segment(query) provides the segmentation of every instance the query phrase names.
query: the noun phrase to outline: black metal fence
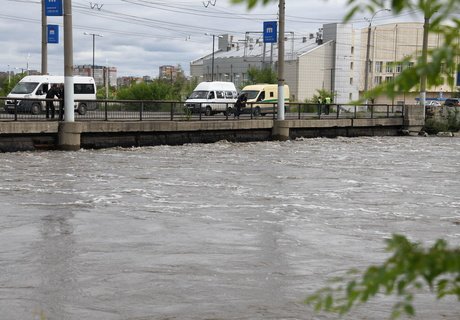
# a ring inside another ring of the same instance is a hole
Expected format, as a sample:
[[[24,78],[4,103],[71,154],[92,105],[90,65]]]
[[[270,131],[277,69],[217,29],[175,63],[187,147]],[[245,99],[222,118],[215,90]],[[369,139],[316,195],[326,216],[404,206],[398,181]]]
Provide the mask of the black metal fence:
[[[106,121],[141,121],[145,120],[174,121],[192,121],[255,119],[276,119],[278,110],[277,103],[258,103],[248,104],[241,110],[236,110],[232,103],[211,103],[196,105],[192,108],[186,107],[184,101],[110,100],[75,100],[75,121],[89,121],[93,120]],[[327,104],[285,103],[285,119],[306,119],[361,118],[366,119],[403,117],[404,109],[402,105],[389,105]],[[5,121],[35,121],[46,121],[46,102],[51,99],[26,99],[16,100],[0,96],[0,120]],[[59,108],[62,101],[52,100],[56,110],[55,120],[59,118]]]

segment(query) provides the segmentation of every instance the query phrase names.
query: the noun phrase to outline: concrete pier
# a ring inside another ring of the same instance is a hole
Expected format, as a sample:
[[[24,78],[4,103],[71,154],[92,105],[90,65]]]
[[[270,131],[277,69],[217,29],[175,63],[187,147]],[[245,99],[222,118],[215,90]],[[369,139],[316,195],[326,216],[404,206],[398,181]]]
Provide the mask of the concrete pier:
[[[58,149],[66,151],[75,151],[81,149],[81,135],[83,127],[83,123],[79,122],[60,122],[58,129]]]

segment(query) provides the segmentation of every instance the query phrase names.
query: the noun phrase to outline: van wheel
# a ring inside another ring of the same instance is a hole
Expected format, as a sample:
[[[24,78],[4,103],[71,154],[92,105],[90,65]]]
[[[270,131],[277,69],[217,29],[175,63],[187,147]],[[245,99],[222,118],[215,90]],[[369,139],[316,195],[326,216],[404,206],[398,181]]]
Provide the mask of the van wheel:
[[[211,116],[212,114],[212,110],[210,106],[207,106],[205,110],[205,115],[207,116]]]
[[[41,109],[41,108],[40,104],[34,103],[33,105],[32,103],[31,109],[31,113],[34,115],[38,115],[40,113]]]
[[[78,114],[83,115],[85,115],[87,110],[87,108],[86,104],[81,103],[80,105],[79,103],[77,110]]]
[[[253,114],[255,117],[259,117],[261,114],[261,112],[260,107],[256,107],[253,112]]]

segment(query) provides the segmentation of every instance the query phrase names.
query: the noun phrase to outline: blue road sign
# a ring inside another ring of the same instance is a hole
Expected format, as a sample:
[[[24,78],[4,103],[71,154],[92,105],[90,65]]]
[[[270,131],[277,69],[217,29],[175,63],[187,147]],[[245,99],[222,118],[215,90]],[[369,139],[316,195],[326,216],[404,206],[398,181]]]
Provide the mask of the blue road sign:
[[[46,16],[62,16],[63,14],[63,4],[62,6],[63,0],[45,0],[45,12]]]
[[[277,41],[277,21],[265,21],[263,24],[263,39],[264,43],[276,43]]]
[[[47,42],[50,43],[56,44],[59,43],[59,26],[57,25],[47,25]]]

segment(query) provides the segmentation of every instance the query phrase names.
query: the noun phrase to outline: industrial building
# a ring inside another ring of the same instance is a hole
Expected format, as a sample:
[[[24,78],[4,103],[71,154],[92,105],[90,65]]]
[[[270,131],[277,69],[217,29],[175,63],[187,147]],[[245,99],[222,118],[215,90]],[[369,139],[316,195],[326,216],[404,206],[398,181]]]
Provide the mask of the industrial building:
[[[406,67],[411,67],[421,53],[423,36],[423,23],[396,23],[381,25],[355,30],[351,24],[332,23],[325,25],[315,33],[305,37],[298,37],[293,33],[285,33],[285,83],[290,86],[291,101],[303,102],[317,94],[317,90],[324,89],[333,92],[335,103],[349,103],[362,97],[366,87],[371,89],[384,81],[390,81]],[[272,67],[276,72],[278,45],[263,44],[261,32],[247,32],[244,40],[236,40],[230,35],[218,36],[218,45],[216,51],[191,62],[190,67],[191,77],[203,81],[230,81],[240,88],[247,80],[247,73],[250,68]],[[393,104],[414,103],[418,93],[415,88],[413,92],[402,92],[392,99],[385,97],[375,97],[372,102]],[[448,97],[457,90],[456,83],[448,84],[446,79],[445,84],[427,89],[427,97]],[[430,34],[428,41],[429,50],[438,46],[441,42],[438,35]],[[366,56],[369,57],[368,72],[366,72]],[[400,61],[409,57],[409,62],[403,65]],[[457,75],[454,69],[452,74],[456,79]]]

